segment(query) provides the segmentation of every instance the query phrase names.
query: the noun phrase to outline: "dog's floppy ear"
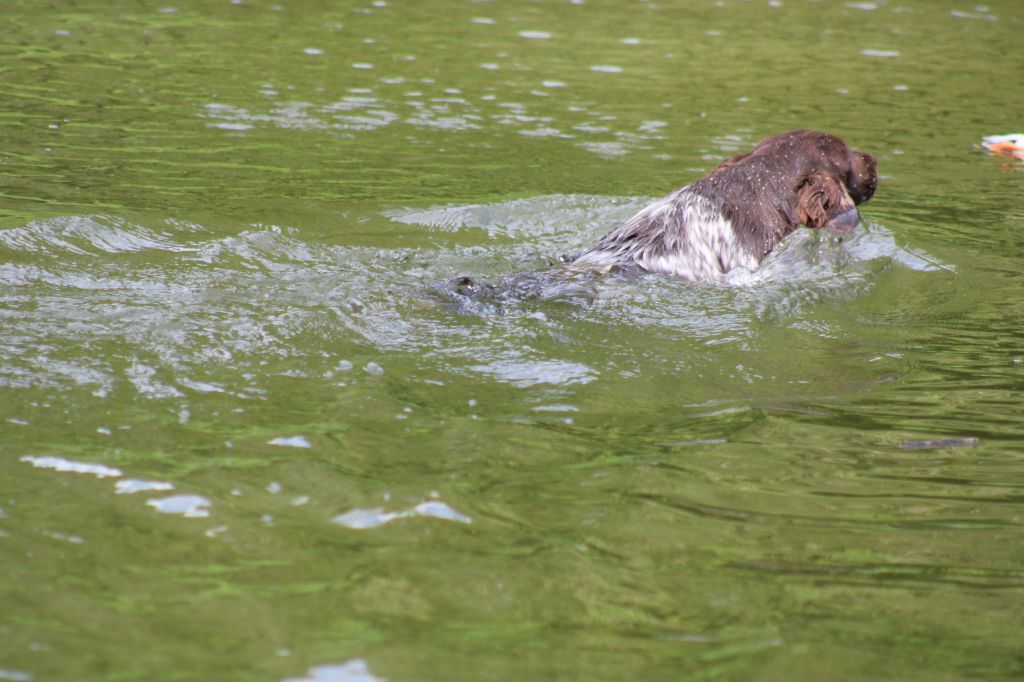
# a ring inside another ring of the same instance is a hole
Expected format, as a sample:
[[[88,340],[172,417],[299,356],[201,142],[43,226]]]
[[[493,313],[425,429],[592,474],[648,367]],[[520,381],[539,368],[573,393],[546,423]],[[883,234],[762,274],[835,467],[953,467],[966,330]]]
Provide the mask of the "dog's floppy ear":
[[[876,160],[871,154],[850,150],[851,168],[846,179],[846,183],[850,196],[856,204],[863,203],[872,197],[876,189],[878,180],[877,173]]]
[[[802,177],[795,188],[796,196],[795,210],[799,223],[814,228],[825,227],[833,217],[852,208],[853,204],[846,191],[834,177],[821,171],[815,171]]]

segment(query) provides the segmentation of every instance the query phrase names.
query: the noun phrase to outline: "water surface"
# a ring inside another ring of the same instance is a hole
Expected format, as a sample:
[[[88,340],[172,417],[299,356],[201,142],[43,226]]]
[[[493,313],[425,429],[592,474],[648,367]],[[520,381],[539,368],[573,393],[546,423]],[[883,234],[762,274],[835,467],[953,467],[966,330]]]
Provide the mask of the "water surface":
[[[1021,678],[1024,619],[1022,286],[1024,163],[983,153],[982,136],[1019,131],[1022,10],[1014,3],[734,1],[666,2],[174,2],[97,8],[13,1],[0,47],[5,99],[0,191],[0,680],[303,680],[355,682],[494,679],[964,680]],[[646,204],[762,138],[794,126],[828,130],[878,157],[882,183],[852,238],[798,231],[757,271],[698,286],[657,276],[597,278],[548,294],[469,303],[452,297],[449,279],[465,275],[495,283],[511,273],[546,273]]]

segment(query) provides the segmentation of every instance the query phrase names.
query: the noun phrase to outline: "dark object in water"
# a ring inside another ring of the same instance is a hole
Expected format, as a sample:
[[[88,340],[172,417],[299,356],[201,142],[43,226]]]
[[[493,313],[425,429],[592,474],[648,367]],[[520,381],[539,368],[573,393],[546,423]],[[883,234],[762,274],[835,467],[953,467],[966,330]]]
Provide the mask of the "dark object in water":
[[[529,301],[560,301],[586,304],[598,296],[601,285],[610,281],[609,274],[623,281],[634,281],[645,275],[644,271],[631,263],[612,268],[609,273],[600,273],[590,270],[575,270],[559,267],[541,271],[523,272],[505,276],[495,283],[464,276],[453,278],[433,287],[435,293],[453,305],[456,311],[466,314],[500,314],[511,308],[516,308]]]
[[[977,447],[980,443],[980,439],[972,437],[967,437],[963,438],[939,439],[911,440],[903,440],[900,445],[901,449],[909,450],[930,449],[952,447]]]
[[[850,233],[860,220],[856,205],[871,199],[878,183],[875,158],[870,154],[850,149],[839,137],[809,130],[794,130],[760,141],[752,151],[729,158],[701,179],[648,206],[569,263],[571,268],[588,268],[599,271],[632,263],[646,271],[674,275],[694,282],[714,279],[739,266],[753,270],[784,238],[802,225],[812,228],[830,228],[841,233]]]

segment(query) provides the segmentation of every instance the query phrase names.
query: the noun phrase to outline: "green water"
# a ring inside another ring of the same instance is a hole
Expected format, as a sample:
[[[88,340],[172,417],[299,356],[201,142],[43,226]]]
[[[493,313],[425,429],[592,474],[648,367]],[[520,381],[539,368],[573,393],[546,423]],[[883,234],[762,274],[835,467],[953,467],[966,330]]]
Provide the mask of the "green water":
[[[292,1],[92,3],[5,1],[0,72],[0,680],[314,680],[321,682],[452,680],[1013,680],[1024,673],[1024,162],[987,156],[977,145],[983,135],[1021,131],[1024,9],[1017,0],[972,4],[923,1],[379,2]],[[653,277],[598,282],[590,294],[460,310],[444,295],[446,279],[538,270],[591,243],[645,204],[764,137],[796,126],[828,130],[878,157],[882,181],[854,238],[842,242],[801,230],[759,269],[710,286]],[[907,448],[928,439],[962,439],[959,447]]]

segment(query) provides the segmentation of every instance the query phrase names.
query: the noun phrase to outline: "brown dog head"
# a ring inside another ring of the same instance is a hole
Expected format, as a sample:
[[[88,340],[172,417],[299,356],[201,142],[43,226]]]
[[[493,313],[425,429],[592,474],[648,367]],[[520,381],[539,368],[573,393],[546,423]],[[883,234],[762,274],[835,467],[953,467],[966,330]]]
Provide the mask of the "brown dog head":
[[[860,219],[855,206],[869,200],[876,191],[878,180],[875,158],[870,154],[850,149],[840,138],[829,134],[806,130],[792,130],[760,141],[750,152],[737,155],[723,162],[710,176],[717,178],[717,186],[727,186],[731,182],[740,183],[742,191],[733,192],[737,196],[768,192],[776,198],[789,225],[785,233],[801,224],[814,228],[831,227],[841,232],[851,232]],[[744,222],[751,230],[769,222],[767,215],[757,215],[770,203],[762,200],[745,212],[751,214]]]
[[[855,206],[869,200],[874,195],[878,180],[875,158],[870,154],[850,149],[840,138],[828,134],[804,130],[795,130],[769,138],[756,146],[751,155],[761,155],[765,160],[774,159],[780,168],[779,175],[794,177],[792,185],[793,215],[797,223],[813,228],[829,227],[843,233],[852,231],[859,221],[859,214]]]

